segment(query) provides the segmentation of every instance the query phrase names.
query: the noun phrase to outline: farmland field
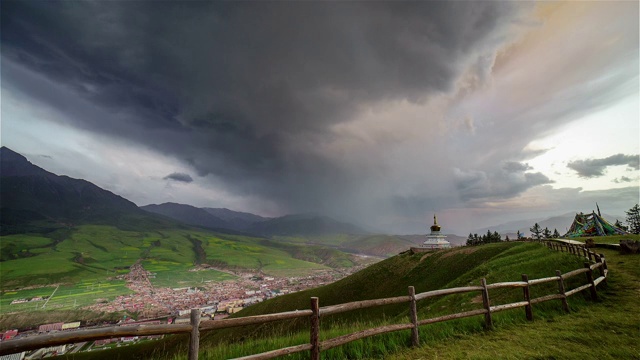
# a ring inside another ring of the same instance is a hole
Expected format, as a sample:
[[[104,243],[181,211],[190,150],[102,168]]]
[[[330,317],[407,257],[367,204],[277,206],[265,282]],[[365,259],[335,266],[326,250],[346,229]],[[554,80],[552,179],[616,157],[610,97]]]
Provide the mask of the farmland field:
[[[56,286],[50,286],[33,289],[3,291],[0,297],[0,313],[5,313],[27,311],[64,310],[68,310],[95,304],[97,300],[102,299],[111,300],[117,296],[132,293],[125,285],[125,281],[121,280],[107,281],[95,281],[85,281],[71,285],[62,285],[56,290]],[[46,299],[11,305],[11,302],[18,299],[32,299],[36,297],[41,297],[45,298],[53,295],[46,305],[43,309]]]
[[[197,271],[188,271],[194,268],[187,264],[182,264],[174,262],[151,259],[143,261],[144,268],[153,274],[150,280],[154,287],[175,287],[196,286],[206,282],[216,282],[235,279],[237,277],[228,273],[211,269],[205,269]]]

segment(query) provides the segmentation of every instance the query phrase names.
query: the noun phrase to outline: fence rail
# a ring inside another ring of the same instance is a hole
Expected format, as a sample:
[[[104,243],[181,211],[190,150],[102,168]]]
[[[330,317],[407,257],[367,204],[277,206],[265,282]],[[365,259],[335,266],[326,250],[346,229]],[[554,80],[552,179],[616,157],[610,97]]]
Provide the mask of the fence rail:
[[[93,329],[54,333],[0,342],[0,355],[3,355],[59,345],[117,337],[190,333],[189,360],[196,360],[198,356],[200,332],[218,329],[265,323],[281,320],[305,317],[310,318],[310,343],[288,347],[239,358],[243,360],[262,360],[309,350],[312,360],[319,360],[321,351],[330,349],[357,340],[390,332],[411,329],[411,341],[413,346],[419,346],[419,326],[468,317],[484,315],[486,328],[492,328],[492,313],[524,307],[527,320],[533,320],[533,311],[531,305],[553,300],[561,300],[564,312],[570,312],[566,298],[589,288],[592,301],[597,299],[596,287],[607,279],[608,271],[604,255],[595,253],[586,248],[577,245],[545,241],[544,244],[551,249],[585,257],[590,262],[585,262],[584,267],[563,274],[556,269],[556,276],[529,280],[526,274],[522,274],[522,281],[487,284],[484,278],[479,286],[472,286],[435,290],[416,294],[413,285],[408,288],[409,295],[388,298],[358,301],[323,307],[319,307],[319,299],[315,297],[311,298],[310,310],[291,311],[273,314],[200,322],[200,313],[198,309],[191,310],[191,324],[153,325],[116,326]],[[400,303],[409,303],[410,323],[387,325],[364,330],[319,342],[319,321],[321,317],[354,310]],[[471,292],[479,292],[482,296],[484,308],[419,320],[417,316],[416,302],[429,298]],[[523,301],[492,306],[490,304],[489,289],[523,288]],[[558,293],[543,296],[531,299],[529,291],[531,286],[556,281],[558,285]],[[565,290],[565,280],[585,273],[586,284],[582,285],[570,290]],[[599,268],[600,276],[594,279],[593,272]]]

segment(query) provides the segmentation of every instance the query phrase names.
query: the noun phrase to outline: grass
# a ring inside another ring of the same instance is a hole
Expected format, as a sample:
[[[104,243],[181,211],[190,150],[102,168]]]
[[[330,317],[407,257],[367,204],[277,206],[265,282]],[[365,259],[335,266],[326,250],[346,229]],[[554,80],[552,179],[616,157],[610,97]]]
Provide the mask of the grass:
[[[204,282],[218,282],[235,279],[237,277],[228,273],[211,269],[196,271],[188,271],[194,267],[187,264],[182,264],[174,262],[153,259],[142,262],[145,269],[155,274],[150,280],[154,287],[177,287],[196,286],[200,285]]]
[[[60,310],[69,310],[78,308],[89,305],[94,305],[98,299],[104,299],[111,300],[120,295],[132,293],[125,285],[125,280],[99,281],[95,281],[86,281],[74,284],[66,285],[62,285],[56,290],[56,286],[31,289],[4,291],[0,297],[0,313],[33,312],[37,312],[41,313],[51,309]],[[11,305],[12,301],[18,299],[30,299],[36,297],[48,297],[53,294],[53,296],[49,301],[44,309],[43,306],[46,300]]]
[[[640,333],[640,316],[637,311],[638,296],[640,295],[640,257],[636,255],[620,255],[614,250],[602,250],[608,260],[608,266],[611,271],[606,291],[599,290],[600,301],[573,310],[571,314],[558,316],[541,321],[501,326],[492,331],[474,335],[462,334],[445,342],[428,342],[418,349],[407,349],[387,358],[396,360],[413,359],[589,359],[640,359],[640,346],[637,340]]]
[[[569,239],[579,241],[584,243],[586,239],[590,238],[593,239],[596,244],[600,243],[605,244],[619,244],[621,239],[625,239],[637,241],[640,241],[640,235],[634,234],[629,235],[617,235],[597,237],[579,237]]]
[[[397,332],[357,341],[322,353],[323,358],[332,359],[480,359],[627,359],[640,358],[640,348],[636,339],[640,331],[640,319],[636,310],[640,277],[640,256],[620,256],[614,251],[604,250],[611,272],[606,291],[600,290],[600,301],[594,302],[588,301],[579,293],[569,298],[571,314],[563,314],[558,301],[552,301],[534,306],[534,322],[526,322],[522,308],[494,314],[494,331],[484,331],[481,316],[420,327],[421,348],[409,349],[409,332]],[[533,278],[550,276],[556,268],[565,272],[582,263],[582,259],[555,252],[534,244],[525,244],[524,247],[516,246],[500,253],[463,276],[458,277],[452,284],[474,283],[476,278],[482,274],[491,282],[519,280],[519,273],[526,272]],[[203,359],[229,358],[308,342],[308,332],[303,331],[269,340],[246,339],[240,345],[227,344],[208,349],[200,354]],[[451,309],[462,310],[468,304],[462,296],[441,298],[426,306],[419,304],[419,319],[435,316]],[[359,325],[331,326],[323,321],[323,338],[332,337],[387,323],[406,322],[405,311],[385,321],[370,321]],[[518,291],[499,293],[491,292],[492,305],[521,300],[522,292]],[[305,353],[287,358],[306,359]],[[578,286],[575,282],[567,288]],[[546,289],[552,293],[558,289]],[[537,289],[540,296],[544,291]]]
[[[201,242],[203,248],[206,254],[206,261],[211,264],[236,269],[240,268],[257,270],[269,275],[280,276],[306,275],[316,270],[326,270],[330,268],[323,265],[296,259],[285,251],[274,247],[265,246],[260,242],[248,237],[227,235],[223,236],[215,236],[203,234],[195,234],[191,237]]]
[[[337,234],[333,235],[313,236],[273,236],[274,241],[284,243],[328,246],[353,252],[356,252],[385,257],[393,256],[407,249],[415,244],[399,236],[391,235],[364,235],[342,234]]]

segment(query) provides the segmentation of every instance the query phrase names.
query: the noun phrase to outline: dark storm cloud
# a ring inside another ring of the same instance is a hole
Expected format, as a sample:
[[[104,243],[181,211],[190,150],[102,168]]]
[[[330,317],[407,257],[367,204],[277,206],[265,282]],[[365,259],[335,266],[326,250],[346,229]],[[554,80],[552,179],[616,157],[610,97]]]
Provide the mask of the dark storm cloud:
[[[128,139],[189,162],[202,175],[212,174],[238,193],[247,192],[282,202],[294,212],[309,203],[321,208],[349,201],[349,194],[371,175],[371,169],[346,165],[314,150],[322,140],[332,139],[331,126],[348,121],[361,107],[381,101],[400,100],[422,103],[430,94],[449,91],[469,57],[498,41],[519,10],[520,5],[506,2],[298,2],[42,2],[4,1],[2,11],[3,76],[8,85],[66,113],[78,127]],[[20,76],[12,67],[43,76],[103,111],[103,115],[90,116],[91,106],[78,106],[72,96],[64,97],[53,91],[38,90],[42,85],[30,80],[29,75]],[[526,174],[513,192],[541,181]]]
[[[630,178],[625,176],[621,176],[619,179],[617,178],[613,180],[613,182],[617,183],[630,182],[634,180]]]
[[[175,172],[168,175],[163,178],[165,180],[171,180],[181,182],[189,183],[193,182],[193,178],[188,174],[184,173]]]
[[[508,172],[521,172],[533,169],[529,165],[525,163],[525,164],[517,162],[505,162],[503,165],[503,169]]]
[[[484,171],[470,170],[465,171],[456,169],[455,176],[455,184],[461,198],[466,201],[473,200],[480,200],[505,199],[510,198],[522,193],[531,188],[540,185],[553,183],[553,181],[543,174],[539,172],[535,173],[524,173],[524,169],[515,172],[512,170],[501,170],[489,173]]]
[[[581,160],[572,161],[567,164],[567,167],[577,172],[580,177],[591,178],[603,176],[607,167],[611,166],[626,165],[631,168],[636,170],[640,169],[640,157],[637,155],[632,155],[616,154],[606,158]]]

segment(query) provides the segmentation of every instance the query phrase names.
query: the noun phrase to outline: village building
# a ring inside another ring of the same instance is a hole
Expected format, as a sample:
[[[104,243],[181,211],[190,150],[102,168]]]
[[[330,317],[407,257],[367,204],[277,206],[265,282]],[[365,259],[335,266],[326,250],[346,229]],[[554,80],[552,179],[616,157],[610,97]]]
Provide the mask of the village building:
[[[441,234],[441,227],[442,226],[438,225],[436,216],[434,213],[434,224],[430,228],[431,231],[429,235],[426,235],[427,239],[423,244],[422,247],[423,248],[434,250],[439,249],[447,249],[451,247],[450,242],[446,240],[446,235]]]

